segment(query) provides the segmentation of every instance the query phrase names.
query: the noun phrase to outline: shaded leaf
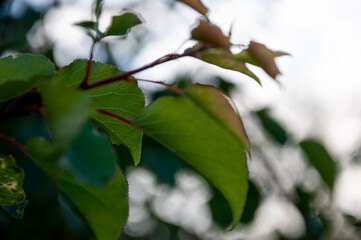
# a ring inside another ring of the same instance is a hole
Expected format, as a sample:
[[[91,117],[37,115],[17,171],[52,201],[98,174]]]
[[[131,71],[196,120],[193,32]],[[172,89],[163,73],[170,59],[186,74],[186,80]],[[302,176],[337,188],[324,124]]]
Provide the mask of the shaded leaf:
[[[38,82],[46,78],[50,77],[55,74],[55,69],[54,65],[50,60],[45,57],[41,55],[25,54],[15,54],[17,55],[8,56],[0,59],[0,69],[2,69],[0,73],[0,102],[17,96],[30,90],[35,87]]]
[[[124,81],[117,82],[86,91],[86,92],[91,99],[93,107],[103,109],[130,119],[134,118],[144,107],[145,101],[143,93],[136,83],[132,83]],[[142,132],[122,122],[100,113],[96,112],[92,116],[104,129],[108,134],[113,144],[121,145],[122,144],[129,148],[135,164],[139,163],[140,159]],[[64,82],[70,86],[77,87],[84,78],[86,69],[87,61],[85,60],[76,60],[71,64],[59,70],[54,79],[56,79]],[[89,80],[89,82],[93,82],[122,73],[122,71],[115,67],[101,63],[94,62]]]
[[[127,184],[124,177],[118,168],[115,176],[108,180],[107,184],[103,187],[96,187],[94,186],[81,184],[70,177],[63,177],[58,180],[58,183],[60,188],[77,208],[87,221],[98,239],[103,240],[116,240],[127,220],[129,210],[127,197],[128,191]]]
[[[25,200],[20,203],[12,206],[3,206],[2,208],[9,214],[13,217],[17,219],[21,219],[22,218],[24,214],[24,210],[28,203],[28,202],[29,201]]]
[[[321,144],[315,140],[308,139],[301,142],[300,145],[302,149],[305,153],[310,162],[316,169],[319,173],[321,177],[330,188],[331,190],[333,187],[336,175],[336,168],[334,159],[331,156],[325,147]]]
[[[4,208],[8,211],[14,215],[18,218],[21,218],[23,214],[23,210],[26,205],[22,204],[25,200],[26,196],[22,186],[24,178],[24,174],[22,170],[17,166],[14,158],[10,155],[5,157],[0,157],[0,206],[7,207],[15,207],[13,208]]]
[[[112,19],[112,22],[108,30],[106,31],[105,36],[125,36],[131,29],[133,27],[137,25],[143,23],[137,15],[133,13],[127,12],[122,15],[118,16],[114,16]]]
[[[219,102],[223,102],[224,95],[220,92],[210,90],[211,87],[197,85],[192,86],[185,90],[186,94],[189,92],[192,97],[187,96],[173,97],[162,97],[157,100],[144,109],[135,121],[135,123],[147,132],[150,136],[158,141],[182,158],[198,171],[224,195],[228,202],[233,213],[232,228],[236,225],[240,218],[242,213],[248,187],[247,178],[246,150],[244,145],[245,139],[242,139],[226,126],[231,123],[227,122],[223,122],[222,117],[216,115],[222,113],[215,110],[210,110],[208,105],[204,105],[205,103],[210,104],[211,98],[208,98],[207,94],[213,94],[214,101],[211,105],[219,106]],[[196,92],[200,90],[205,94],[205,98],[195,96]],[[226,107],[230,111],[234,112],[233,107]],[[227,115],[236,115],[236,113],[227,113]],[[197,102],[193,100],[197,98]]]
[[[96,142],[100,145],[98,147],[88,146],[88,162],[89,166],[84,169],[79,169],[86,164],[86,159],[72,159],[74,151],[81,151],[85,149],[78,150],[79,145],[76,140],[65,155],[55,155],[51,147],[51,143],[44,139],[40,138],[32,138],[25,147],[32,157],[42,168],[52,180],[60,189],[81,214],[96,235],[97,239],[106,240],[116,239],[126,221],[128,215],[127,186],[125,179],[119,169],[115,165],[113,159],[101,158],[94,161],[90,155],[99,156],[103,155],[108,156],[113,154],[110,148],[101,148],[99,141],[104,140],[104,136],[99,136]],[[101,186],[96,186],[84,183],[83,179],[93,176],[99,179],[97,181],[91,180],[98,185],[98,181],[105,180]],[[104,162],[106,169],[101,169],[98,164],[103,160],[108,161],[112,161],[113,167],[112,171],[109,171],[109,162]],[[92,172],[97,165],[99,168],[99,173],[85,173],[89,168]],[[81,182],[77,180],[79,172],[82,176]],[[104,179],[104,175],[109,173],[112,175]],[[87,134],[84,135],[80,134],[82,140]],[[93,142],[96,135],[91,136]],[[84,129],[89,130],[87,124]],[[85,143],[89,145],[89,140]]]
[[[229,37],[225,36],[222,32],[220,28],[204,20],[200,20],[199,25],[195,28],[192,30],[191,35],[192,39],[211,44],[212,46],[223,48],[228,51],[232,44],[229,39]]]
[[[249,181],[249,187],[247,195],[247,199],[245,204],[244,211],[242,217],[240,221],[241,222],[246,224],[251,222],[254,218],[256,212],[261,202],[261,195],[256,185],[251,181]]]
[[[52,80],[40,88],[40,91],[43,103],[45,116],[50,129],[52,139],[54,144],[60,149],[65,149],[77,135],[89,117],[91,112],[90,100],[85,93],[69,87],[65,86],[65,84],[55,80]]]
[[[84,28],[87,29],[95,30],[96,28],[96,22],[92,21],[84,21],[80,22],[74,24],[77,26],[79,26]]]
[[[98,19],[101,14],[103,5],[103,0],[96,0],[95,3],[95,13],[97,17]]]
[[[115,165],[114,165],[116,158],[115,153],[106,134],[102,134],[94,128],[90,122],[87,122],[80,133],[72,143],[71,147],[67,150],[66,155],[68,159],[69,168],[77,181],[98,186],[103,186],[109,178],[115,174]]]
[[[252,78],[258,82],[260,85],[261,83],[259,79],[254,73],[250,71],[244,63],[240,61],[234,59],[232,54],[229,52],[219,48],[217,49],[213,48],[211,49],[205,50],[198,54],[196,57],[208,63],[213,64],[222,68],[237,71],[246,75]]]
[[[261,122],[263,127],[274,140],[281,144],[285,144],[288,138],[287,133],[283,127],[269,115],[269,109],[263,109],[256,112],[256,116],[258,117]]]
[[[203,15],[206,15],[208,12],[208,8],[206,8],[200,0],[177,0],[186,4]]]

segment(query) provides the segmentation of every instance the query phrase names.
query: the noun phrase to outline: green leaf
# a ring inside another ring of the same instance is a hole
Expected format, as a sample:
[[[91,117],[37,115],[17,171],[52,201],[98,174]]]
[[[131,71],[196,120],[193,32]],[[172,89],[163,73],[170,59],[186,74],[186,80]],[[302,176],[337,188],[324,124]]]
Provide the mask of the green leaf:
[[[112,149],[108,146],[104,147],[105,142],[110,141],[103,136],[99,136],[91,129],[92,133],[87,132],[90,127],[87,123],[84,128],[85,133],[81,133],[71,146],[69,151],[63,155],[55,154],[54,153],[51,143],[42,138],[32,138],[25,147],[32,157],[42,168],[53,182],[66,196],[81,214],[96,235],[97,239],[104,240],[111,240],[116,239],[126,221],[129,212],[127,196],[128,188],[124,177],[113,161],[114,154]],[[83,182],[89,182],[89,177],[96,177],[98,181],[94,179],[90,183],[96,183],[96,186],[85,183]],[[85,141],[86,146],[80,146],[78,141],[85,140]],[[84,157],[79,155],[84,153],[86,147],[88,151]],[[100,180],[104,180],[101,187],[98,183]],[[98,167],[98,173],[94,173],[96,167]],[[80,159],[71,159],[79,156]],[[89,141],[84,139],[90,137]],[[88,157],[88,162],[86,162],[86,157]],[[84,165],[89,163],[89,167]],[[96,148],[93,144],[97,144]],[[110,166],[112,160],[112,168]],[[105,179],[105,175],[109,176]],[[78,180],[79,176],[82,179]],[[101,157],[97,159],[93,158]]]
[[[16,207],[15,214],[16,218],[21,218],[23,214],[23,210],[26,204],[25,205],[21,204],[25,201],[26,196],[22,186],[24,178],[24,174],[22,170],[17,166],[14,158],[10,155],[6,157],[0,157],[0,206],[7,207]],[[14,209],[7,208],[8,212],[9,211]]]
[[[143,23],[137,15],[133,13],[128,12],[119,16],[115,16],[112,18],[112,22],[109,28],[105,34],[105,36],[125,36],[131,29],[133,27],[137,25]]]
[[[319,173],[321,177],[328,186],[329,186],[331,190],[333,187],[336,175],[336,168],[334,159],[331,156],[327,150],[323,145],[318,142],[314,140],[309,139],[301,142],[300,145],[302,149],[305,153],[310,162],[316,169]]]
[[[87,29],[95,30],[96,28],[96,22],[92,21],[84,21],[80,22],[74,24],[77,26],[79,26],[84,28]]]
[[[124,81],[120,81],[118,82],[95,88],[87,91],[86,92],[91,99],[93,107],[103,109],[130,119],[134,118],[144,107],[145,101],[143,93],[136,83],[132,83]],[[108,134],[113,144],[117,145],[122,144],[129,148],[135,164],[139,163],[140,159],[142,132],[122,122],[100,113],[96,112],[92,116],[104,129]],[[67,85],[75,87],[79,86],[85,75],[87,60],[76,60],[71,64],[59,70],[54,79],[65,82]],[[89,80],[89,82],[93,82],[122,73],[122,71],[115,67],[101,63],[94,62]]]
[[[82,184],[69,177],[63,177],[59,179],[58,183],[61,190],[71,201],[85,218],[99,240],[112,240],[117,239],[117,237],[120,233],[127,219],[129,210],[127,196],[128,190],[126,180],[118,168],[116,175],[107,182],[106,186],[102,187],[98,187]]]
[[[267,109],[263,109],[261,110],[256,112],[256,115],[260,120],[264,128],[274,140],[281,144],[285,144],[288,138],[287,133],[284,128],[269,115],[269,110]]]
[[[198,54],[196,57],[208,63],[218,66],[222,68],[240,72],[252,78],[258,82],[260,84],[261,84],[259,79],[254,73],[250,71],[244,63],[240,61],[234,59],[233,55],[231,53],[220,48],[210,48],[212,49],[205,50]]]
[[[208,12],[208,10],[203,4],[200,0],[177,0],[186,4],[203,15],[206,15]]]
[[[248,187],[247,178],[246,149],[245,144],[246,140],[241,133],[236,133],[239,129],[239,124],[243,124],[238,116],[238,122],[234,119],[228,121],[220,114],[225,114],[232,118],[237,116],[230,104],[226,106],[223,93],[209,86],[194,85],[185,90],[186,96],[172,97],[162,97],[157,100],[144,109],[135,122],[140,127],[145,130],[145,132],[168,148],[186,161],[199,172],[222,193],[230,206],[233,215],[232,228],[238,223],[242,213]],[[229,112],[225,110],[215,108],[223,105]],[[232,121],[236,126],[231,125]],[[212,106],[217,106],[212,109]]]
[[[68,162],[69,168],[75,177],[76,180],[80,182],[100,186],[104,185],[109,178],[115,174],[115,164],[116,156],[114,151],[110,144],[109,138],[105,134],[101,134],[100,132],[93,128],[92,124],[88,122],[74,141],[71,146],[67,151],[66,155],[69,160]]]
[[[185,90],[185,94],[199,107],[221,126],[227,130],[231,133],[242,143],[244,147],[250,155],[250,146],[248,138],[242,121],[237,112],[231,99],[223,92],[221,90],[211,86],[207,86],[198,84],[196,84],[186,89]],[[233,106],[229,103],[231,102]]]
[[[51,134],[53,142],[59,149],[65,149],[77,135],[89,117],[91,112],[90,100],[85,93],[69,87],[65,86],[65,84],[54,79],[41,87],[40,91],[43,103],[45,115]]]
[[[3,206],[2,208],[9,214],[13,217],[17,219],[21,219],[22,218],[24,214],[24,210],[28,203],[28,202],[29,201],[25,200],[20,203],[12,206]]]
[[[17,55],[8,56],[0,59],[0,90],[0,101],[10,99],[28,91],[35,87],[39,81],[43,80],[52,76],[55,72],[55,68],[53,63],[48,59],[44,56],[40,55],[26,54],[15,54]]]

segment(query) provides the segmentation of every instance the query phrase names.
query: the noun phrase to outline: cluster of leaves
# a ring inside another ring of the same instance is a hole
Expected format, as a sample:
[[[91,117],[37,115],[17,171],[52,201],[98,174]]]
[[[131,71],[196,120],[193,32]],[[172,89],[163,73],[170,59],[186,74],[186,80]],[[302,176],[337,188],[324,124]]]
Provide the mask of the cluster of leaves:
[[[196,84],[184,88],[153,82],[164,86],[174,92],[174,96],[161,97],[146,107],[143,93],[131,75],[172,60],[188,56],[197,58],[209,63],[245,74],[259,82],[258,77],[248,69],[246,63],[260,67],[274,79],[280,73],[273,58],[285,54],[281,52],[274,52],[262,44],[251,41],[248,48],[234,55],[230,50],[232,42],[218,27],[210,23],[207,17],[207,8],[199,1],[182,1],[203,15],[198,24],[191,32],[192,39],[197,41],[196,45],[180,54],[169,54],[145,66],[125,72],[113,66],[92,61],[92,53],[97,43],[108,36],[117,36],[124,37],[135,26],[141,23],[141,19],[136,14],[129,12],[113,17],[111,24],[105,32],[101,32],[98,27],[98,20],[102,12],[102,1],[96,0],[94,14],[97,20],[78,23],[93,38],[94,42],[89,60],[76,60],[69,65],[57,70],[52,62],[43,55],[19,54],[0,58],[0,99],[1,105],[0,120],[10,125],[14,118],[35,114],[40,115],[44,131],[36,131],[25,139],[22,146],[20,139],[13,140],[10,136],[0,135],[1,142],[14,146],[29,156],[46,174],[63,198],[81,217],[98,239],[116,239],[127,220],[128,210],[127,183],[116,162],[117,157],[112,145],[121,146],[128,150],[135,165],[140,163],[143,133],[162,144],[185,161],[216,188],[229,205],[232,215],[231,228],[235,227],[241,218],[246,199],[248,188],[246,156],[251,152],[248,138],[241,119],[224,92],[212,86]],[[5,211],[18,218],[22,217],[27,201],[22,187],[23,173],[16,165],[13,157],[10,155],[1,157],[0,204]],[[315,145],[306,142],[302,146],[307,151]],[[326,173],[323,177],[330,181],[330,176]],[[250,193],[255,188],[251,184]]]

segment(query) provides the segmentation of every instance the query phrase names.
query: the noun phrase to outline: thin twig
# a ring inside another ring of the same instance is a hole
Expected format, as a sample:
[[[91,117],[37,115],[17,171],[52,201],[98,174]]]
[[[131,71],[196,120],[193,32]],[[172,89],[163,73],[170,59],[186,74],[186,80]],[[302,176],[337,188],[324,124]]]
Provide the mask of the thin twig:
[[[37,103],[33,105],[31,105],[29,106],[24,108],[2,113],[0,113],[0,121],[7,120],[7,119],[16,118],[20,117],[27,116],[31,115],[33,113],[37,113],[42,116],[43,116],[43,113],[41,107],[42,107],[42,103]]]
[[[10,106],[14,104],[14,103],[27,96],[33,94],[38,94],[39,92],[39,91],[35,89],[36,90],[31,90],[19,96],[12,99],[5,103],[3,107],[1,108],[0,113],[1,114],[6,112]]]
[[[102,109],[97,109],[98,112],[109,116],[113,118],[117,119],[135,128],[143,132],[144,132],[146,131],[140,128],[140,127],[130,120],[126,118],[124,118],[124,117],[113,113]]]
[[[89,85],[88,84],[88,83],[92,67],[93,63],[93,59],[94,51],[96,43],[97,42],[93,42],[90,53],[90,56],[88,61],[87,64],[86,72],[83,80],[79,87],[79,88],[83,88]]]
[[[23,152],[28,155],[26,148],[24,146],[17,142],[13,139],[6,137],[0,134],[0,141],[2,141],[11,145],[17,148]]]
[[[101,80],[96,82],[84,84],[82,83],[79,88],[86,90],[86,89],[90,89],[108,84],[118,81],[125,80],[130,80],[130,76],[132,75],[153,67],[166,62],[177,59],[187,56],[195,56],[200,52],[211,47],[208,45],[202,45],[202,46],[198,48],[193,50],[187,51],[181,54],[169,54],[162,57],[142,67],[117,75]]]
[[[183,90],[179,88],[165,83],[166,82],[158,81],[150,80],[146,79],[134,78],[135,79],[131,79],[127,81],[133,82],[134,80],[136,81],[147,82],[161,85],[174,92],[181,94],[183,94]]]

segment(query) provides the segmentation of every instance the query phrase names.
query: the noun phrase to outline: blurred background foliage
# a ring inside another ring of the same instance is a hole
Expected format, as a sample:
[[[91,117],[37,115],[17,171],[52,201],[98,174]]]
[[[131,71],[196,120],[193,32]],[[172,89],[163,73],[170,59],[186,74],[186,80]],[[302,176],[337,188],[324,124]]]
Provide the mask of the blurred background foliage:
[[[233,232],[225,232],[231,220],[230,209],[221,195],[182,160],[154,140],[144,135],[141,163],[138,167],[134,167],[128,150],[122,146],[115,146],[119,165],[126,174],[129,184],[130,213],[129,220],[120,239],[125,240],[148,240],[247,239],[303,239],[307,240],[328,239],[361,239],[361,224],[356,217],[345,214],[335,207],[333,199],[333,187],[341,168],[319,139],[307,139],[298,143],[285,127],[272,116],[272,107],[263,109],[251,110],[241,113],[251,142],[253,158],[249,162],[249,180],[250,186],[241,222]],[[0,144],[0,153],[5,154],[13,154],[19,165],[25,172],[24,189],[27,195],[29,202],[22,220],[13,219],[9,214],[0,208],[0,239],[93,239],[92,235],[79,219],[64,202],[64,198],[57,195],[56,191],[41,169],[16,149],[5,144]],[[0,53],[3,57],[8,54],[30,52],[44,54],[54,62],[53,51],[54,44],[44,33],[39,44],[29,43],[36,30],[38,35],[46,12],[62,5],[61,1],[54,1],[39,9],[25,1],[0,1]],[[0,133],[15,139],[24,145],[32,135],[38,135],[48,138],[48,132],[40,117],[34,115],[13,120],[0,119]],[[210,73],[201,82],[215,85],[231,96],[236,92],[243,90],[223,77]],[[145,30],[124,55],[124,59],[130,60],[139,52],[150,37]],[[193,75],[186,75],[165,77],[181,88],[193,83]],[[149,101],[171,94],[170,90],[156,89],[145,89]],[[107,42],[103,54],[107,55],[107,63],[115,65],[116,61]],[[31,104],[35,96],[28,96],[17,103],[14,107]],[[169,9],[174,5],[174,1],[167,1]],[[16,2],[22,6],[11,6]]]

